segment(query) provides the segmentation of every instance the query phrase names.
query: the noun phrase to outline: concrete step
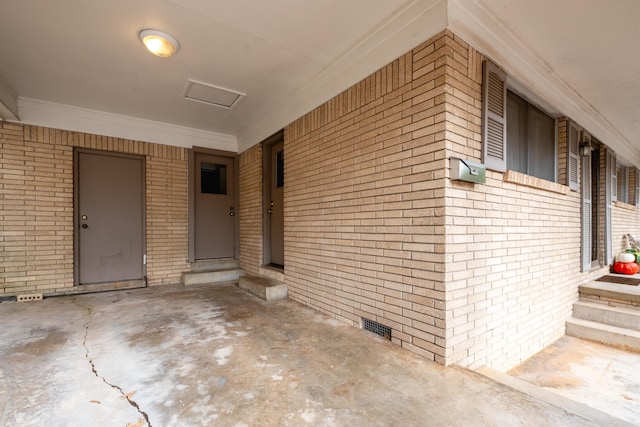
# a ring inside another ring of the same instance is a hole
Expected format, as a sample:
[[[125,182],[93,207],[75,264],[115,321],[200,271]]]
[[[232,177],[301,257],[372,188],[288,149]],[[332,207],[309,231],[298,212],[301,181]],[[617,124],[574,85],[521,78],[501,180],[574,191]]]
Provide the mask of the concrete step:
[[[237,281],[242,274],[242,270],[239,268],[227,268],[223,269],[185,272],[182,275],[182,282],[184,286],[212,283],[217,283]]]
[[[632,307],[620,307],[584,301],[579,301],[573,305],[573,316],[577,318],[619,327],[640,331],[640,308]]]
[[[201,260],[191,263],[190,270],[191,272],[202,271],[209,271],[225,269],[239,268],[239,261],[230,257],[225,259]]]
[[[579,292],[581,297],[589,297],[598,299],[604,301],[620,301],[630,305],[640,305],[640,286],[636,286],[624,285],[613,283],[594,281],[579,287]]]
[[[239,277],[239,287],[267,301],[286,299],[288,295],[287,285],[277,280],[259,276],[247,276]]]
[[[597,342],[621,348],[629,351],[640,352],[640,331],[608,325],[583,319],[572,318],[566,321],[566,334],[572,336]]]

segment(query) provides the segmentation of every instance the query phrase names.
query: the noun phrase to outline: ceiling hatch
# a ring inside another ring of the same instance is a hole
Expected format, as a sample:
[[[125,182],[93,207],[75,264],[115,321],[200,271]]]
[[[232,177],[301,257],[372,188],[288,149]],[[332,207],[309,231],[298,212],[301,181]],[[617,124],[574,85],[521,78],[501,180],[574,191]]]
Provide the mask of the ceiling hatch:
[[[233,108],[246,94],[217,86],[200,82],[193,80],[188,80],[184,93],[184,98],[188,100],[194,101],[229,109]]]

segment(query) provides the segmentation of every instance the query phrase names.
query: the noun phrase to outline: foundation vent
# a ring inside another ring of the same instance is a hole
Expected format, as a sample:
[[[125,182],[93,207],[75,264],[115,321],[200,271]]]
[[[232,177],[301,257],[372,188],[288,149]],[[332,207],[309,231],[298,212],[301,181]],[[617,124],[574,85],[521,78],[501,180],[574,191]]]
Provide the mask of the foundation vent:
[[[39,301],[43,299],[43,294],[39,293],[41,294],[30,294],[18,295],[16,299],[18,302]]]
[[[365,318],[361,318],[362,329],[363,329],[378,335],[390,341],[391,339],[391,332],[392,332],[391,328],[387,326],[382,324]]]

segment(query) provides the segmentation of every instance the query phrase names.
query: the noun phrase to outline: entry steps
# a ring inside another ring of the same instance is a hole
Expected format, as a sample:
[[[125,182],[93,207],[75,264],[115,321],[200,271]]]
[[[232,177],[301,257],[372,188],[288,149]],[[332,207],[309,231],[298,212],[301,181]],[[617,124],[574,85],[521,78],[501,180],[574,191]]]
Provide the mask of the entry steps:
[[[261,276],[253,276],[247,275],[239,278],[239,287],[259,297],[260,298],[268,301],[286,299],[288,296],[288,290],[287,285],[277,280]]]
[[[238,261],[234,259],[221,259],[217,260],[211,260],[197,261],[191,264],[191,270],[187,272],[182,272],[182,281],[183,285],[213,284],[237,281],[243,273]]]
[[[640,287],[606,282],[592,282],[580,287],[580,300],[573,305],[573,317],[566,322],[566,334],[572,336],[598,342],[636,352],[640,352]]]

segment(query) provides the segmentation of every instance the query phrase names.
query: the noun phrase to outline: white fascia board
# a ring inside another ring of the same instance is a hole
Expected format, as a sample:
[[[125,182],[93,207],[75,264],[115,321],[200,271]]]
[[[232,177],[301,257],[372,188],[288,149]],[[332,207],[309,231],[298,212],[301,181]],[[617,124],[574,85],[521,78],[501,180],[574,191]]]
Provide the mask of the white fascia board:
[[[272,108],[268,114],[255,121],[239,136],[239,152],[242,152],[316,108],[411,50],[446,28],[447,22],[447,0],[414,0],[408,2],[388,19],[354,44],[304,86],[292,93],[288,93],[271,102],[283,108]]]
[[[510,78],[516,79],[519,86],[527,88],[538,99],[540,104],[568,117],[625,158],[634,159],[636,164],[640,163],[640,150],[632,145],[608,120],[574,89],[541,57],[530,48],[525,41],[516,36],[481,0],[448,0],[449,29],[460,37],[507,72]]]
[[[17,102],[20,113],[19,123],[79,132],[181,147],[191,148],[196,146],[234,152],[238,153],[238,146],[236,136],[138,118],[29,98],[19,97]]]

